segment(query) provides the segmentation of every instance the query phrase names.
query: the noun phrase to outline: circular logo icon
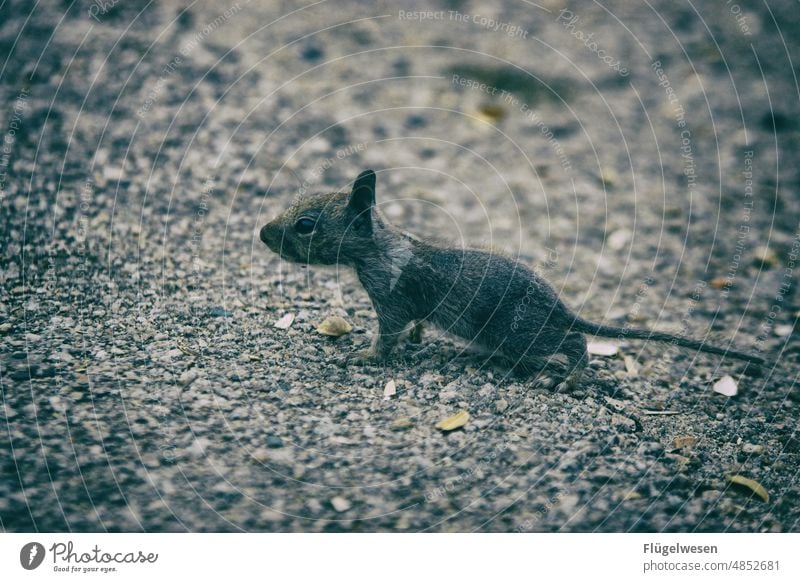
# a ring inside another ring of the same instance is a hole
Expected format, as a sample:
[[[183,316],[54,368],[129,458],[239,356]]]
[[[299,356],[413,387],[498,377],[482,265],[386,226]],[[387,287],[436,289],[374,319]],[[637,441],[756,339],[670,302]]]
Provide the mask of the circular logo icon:
[[[45,549],[43,545],[37,542],[29,542],[23,546],[20,552],[20,562],[23,568],[27,570],[33,570],[40,566],[45,557]]]

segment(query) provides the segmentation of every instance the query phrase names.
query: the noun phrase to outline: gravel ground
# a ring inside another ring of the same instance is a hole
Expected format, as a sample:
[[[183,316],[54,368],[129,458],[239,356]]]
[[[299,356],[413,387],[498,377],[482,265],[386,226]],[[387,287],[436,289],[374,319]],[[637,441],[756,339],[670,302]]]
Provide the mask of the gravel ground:
[[[15,531],[800,531],[798,417],[797,260],[800,208],[797,4],[787,1],[741,6],[728,2],[502,2],[403,3],[433,15],[401,14],[395,3],[158,2],[120,0],[97,4],[61,2],[5,2],[0,8],[1,130],[0,406],[0,529]],[[365,166],[379,170],[379,201],[389,219],[413,232],[502,248],[544,273],[571,307],[589,319],[675,331],[764,353],[778,362],[758,373],[739,362],[641,342],[619,342],[615,356],[593,356],[584,385],[568,394],[537,389],[433,330],[420,345],[404,344],[386,367],[337,367],[334,356],[368,343],[375,320],[368,298],[350,271],[284,264],[258,241],[258,229],[303,190],[341,189]],[[354,331],[338,340],[319,336],[315,327],[331,314],[346,317]],[[443,434],[435,424],[463,409],[472,417],[463,429]],[[738,382],[738,394],[728,398],[712,388],[726,374]],[[728,480],[737,474],[762,484],[769,499]],[[288,330],[273,325],[287,313],[295,316]],[[392,379],[398,393],[385,400],[383,387]]]

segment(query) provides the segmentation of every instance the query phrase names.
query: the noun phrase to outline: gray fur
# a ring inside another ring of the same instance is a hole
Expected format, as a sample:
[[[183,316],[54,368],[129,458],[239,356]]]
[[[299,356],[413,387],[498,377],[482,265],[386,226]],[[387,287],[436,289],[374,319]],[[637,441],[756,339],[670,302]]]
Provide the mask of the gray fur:
[[[354,268],[377,313],[379,328],[372,346],[367,350],[346,356],[344,362],[365,363],[386,360],[406,329],[413,323],[417,336],[423,323],[429,323],[499,357],[517,371],[530,374],[546,368],[550,378],[569,386],[577,384],[588,360],[584,333],[619,338],[651,339],[758,363],[763,361],[758,357],[708,345],[703,342],[657,332],[609,327],[583,320],[569,310],[545,281],[519,261],[483,250],[454,248],[421,239],[399,230],[387,222],[375,206],[375,173],[367,169],[358,176],[350,193],[329,193],[301,199],[261,230],[260,237],[267,246],[287,260],[309,264],[345,264]],[[313,232],[301,235],[297,230],[298,220],[307,216],[316,221]]]

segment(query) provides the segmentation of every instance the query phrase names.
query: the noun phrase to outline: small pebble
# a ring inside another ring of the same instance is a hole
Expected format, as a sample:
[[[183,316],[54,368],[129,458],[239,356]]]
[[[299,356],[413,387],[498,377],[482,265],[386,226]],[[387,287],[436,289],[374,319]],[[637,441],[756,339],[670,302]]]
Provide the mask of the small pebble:
[[[607,240],[608,245],[610,249],[617,251],[622,250],[626,245],[630,239],[631,235],[630,231],[623,229],[619,229],[610,234]]]
[[[762,445],[750,443],[744,443],[742,446],[742,451],[747,454],[751,454],[756,455],[762,454],[764,451],[764,446]]]
[[[389,380],[386,385],[383,392],[384,400],[389,400],[392,396],[396,395],[396,384],[394,380]]]
[[[763,268],[774,267],[780,265],[780,260],[776,252],[768,247],[762,246],[753,250],[753,262],[755,266]]]
[[[295,317],[293,313],[288,313],[280,318],[274,323],[274,327],[280,329],[287,329],[291,326],[293,322]]]
[[[730,375],[726,375],[714,384],[713,389],[716,392],[726,396],[731,397],[736,395],[738,391],[738,387],[736,382]]]
[[[592,355],[596,355],[608,357],[616,355],[619,350],[617,345],[604,342],[588,342],[587,347],[588,353]]]
[[[215,306],[217,307],[212,307],[209,311],[209,315],[212,317],[230,317],[233,315],[232,312],[228,311],[221,307]]]

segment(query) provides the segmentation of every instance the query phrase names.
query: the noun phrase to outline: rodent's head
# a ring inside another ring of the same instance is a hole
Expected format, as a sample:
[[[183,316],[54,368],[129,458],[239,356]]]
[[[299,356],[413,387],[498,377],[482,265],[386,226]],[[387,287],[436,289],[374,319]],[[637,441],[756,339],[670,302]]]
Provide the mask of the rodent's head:
[[[321,264],[352,263],[354,258],[362,255],[366,245],[370,244],[372,237],[376,176],[373,170],[365,170],[359,174],[350,193],[338,192],[323,194],[302,198],[261,229],[259,238],[272,250],[285,259],[304,264]]]

